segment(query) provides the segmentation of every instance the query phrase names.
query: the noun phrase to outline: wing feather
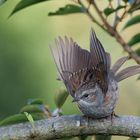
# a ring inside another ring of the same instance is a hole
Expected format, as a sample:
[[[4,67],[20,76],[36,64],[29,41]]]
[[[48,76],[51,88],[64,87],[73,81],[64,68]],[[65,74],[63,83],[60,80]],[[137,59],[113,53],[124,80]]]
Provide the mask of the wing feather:
[[[91,29],[90,40],[90,48],[92,63],[95,70],[97,82],[102,90],[103,90],[104,93],[106,93],[108,89],[108,75],[109,69],[107,69],[111,66],[109,66],[110,64],[108,63],[110,63],[107,58],[107,55],[102,45],[96,36],[95,31],[94,33],[93,29]]]
[[[66,36],[64,40],[60,37],[59,38],[55,40],[56,44],[56,47],[52,47],[50,46],[51,51],[55,62],[60,76],[59,76],[60,78],[58,79],[62,79],[66,86],[68,88],[71,95],[74,96],[74,93],[79,86],[84,82],[83,80],[85,76],[86,70],[89,68],[91,68],[90,59],[90,53],[86,50],[80,48],[80,46],[71,39],[68,39]]]
[[[106,52],[107,64],[107,71],[110,71],[111,63],[111,58],[110,54]]]

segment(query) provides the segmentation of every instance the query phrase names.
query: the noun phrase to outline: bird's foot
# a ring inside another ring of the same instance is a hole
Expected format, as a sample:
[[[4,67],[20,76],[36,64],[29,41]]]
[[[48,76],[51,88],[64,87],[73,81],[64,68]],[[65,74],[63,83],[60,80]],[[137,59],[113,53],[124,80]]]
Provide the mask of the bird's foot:
[[[111,124],[115,123],[114,122],[114,119],[119,117],[120,116],[116,115],[114,111],[113,111],[111,115],[110,116],[111,120]]]
[[[87,121],[87,125],[90,124],[90,120],[93,120],[94,118],[84,115],[83,114],[83,118]]]
[[[111,116],[115,118],[115,117],[117,118],[120,117],[116,114],[115,114],[114,110],[111,115]]]

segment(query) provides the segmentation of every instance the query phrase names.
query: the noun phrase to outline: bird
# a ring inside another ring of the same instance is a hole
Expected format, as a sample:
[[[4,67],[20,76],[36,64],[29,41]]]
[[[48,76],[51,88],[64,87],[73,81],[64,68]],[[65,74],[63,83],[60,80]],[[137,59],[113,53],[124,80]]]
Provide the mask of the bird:
[[[80,47],[73,39],[66,36],[64,38],[58,37],[55,41],[56,44],[55,47],[49,46],[57,68],[59,80],[63,82],[72,98],[74,103],[75,102],[80,110],[85,116],[97,119],[107,117],[112,115],[117,104],[118,99],[119,95],[118,83],[123,80],[129,77],[140,73],[140,65],[136,65],[125,68],[120,71],[120,67],[130,58],[128,56],[120,57],[111,67],[111,57],[109,53],[105,51],[103,46],[97,37],[94,30],[91,27],[90,36],[90,51],[87,50]]]

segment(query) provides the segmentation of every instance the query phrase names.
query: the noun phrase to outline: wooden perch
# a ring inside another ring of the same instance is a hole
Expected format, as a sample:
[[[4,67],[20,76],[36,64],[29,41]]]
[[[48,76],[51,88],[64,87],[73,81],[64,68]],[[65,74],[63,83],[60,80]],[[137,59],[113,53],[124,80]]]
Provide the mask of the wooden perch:
[[[35,121],[34,123],[34,127],[32,126],[30,122],[17,124],[16,125],[12,125],[0,127],[0,140],[33,140],[31,139],[38,140],[55,139],[67,137],[72,137],[76,136],[89,135],[101,134],[106,135],[118,135],[123,136],[140,137],[140,117],[130,116],[120,116],[113,118],[113,120],[112,121],[110,117],[102,119],[88,119],[84,117],[75,115],[71,115],[69,116],[65,116],[52,118],[43,120]]]

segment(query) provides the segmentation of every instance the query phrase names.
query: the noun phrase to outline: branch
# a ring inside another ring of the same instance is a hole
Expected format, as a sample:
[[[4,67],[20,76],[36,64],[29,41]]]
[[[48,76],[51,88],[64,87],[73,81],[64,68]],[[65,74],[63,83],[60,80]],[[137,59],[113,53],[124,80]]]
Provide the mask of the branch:
[[[118,24],[120,19],[119,19],[118,15],[118,11],[116,11],[114,16],[113,27],[115,30],[117,26],[117,24]],[[116,3],[117,7],[119,7],[121,2],[119,1],[121,0],[116,0],[117,5]]]
[[[78,1],[79,3],[84,9],[87,15],[91,20],[93,22],[96,24],[106,32],[108,31],[104,28],[104,26],[103,26],[96,20],[92,14],[89,9],[91,4],[89,2],[89,4],[88,8],[86,8],[83,2],[83,0],[80,0]]]
[[[127,10],[127,4],[125,4],[125,8],[121,16],[117,22],[116,23],[114,27],[114,29],[117,29],[117,25],[118,26],[120,22],[122,22],[128,11]]]
[[[1,127],[0,128],[0,140],[6,140],[4,139],[13,140],[31,140],[33,139],[38,140],[55,139],[67,137],[72,137],[76,136],[89,135],[101,134],[106,135],[118,135],[123,136],[140,137],[140,117],[130,116],[122,116],[116,117],[111,120],[110,117],[102,119],[88,119],[84,117],[80,116],[73,115],[69,116],[65,116],[47,119],[34,122],[35,128],[32,127],[30,123],[23,123],[9,126]]]
[[[99,9],[95,2],[95,0],[92,0],[92,5],[91,5],[95,10],[97,13],[99,17],[103,23],[105,27],[104,27],[97,21],[95,19],[92,15],[91,11],[88,10],[85,5],[84,5],[82,0],[79,0],[79,2],[87,12],[88,15],[92,20],[94,22],[99,26],[105,31],[116,39],[118,43],[122,46],[123,50],[129,54],[130,58],[134,59],[139,65],[140,63],[140,58],[135,51],[133,51],[130,47],[124,40],[117,31],[117,30],[112,27],[107,21],[102,14],[102,13]],[[126,12],[122,15],[122,18],[125,16]]]
[[[124,51],[125,51],[129,54],[130,58],[134,59],[139,65],[140,63],[140,58],[130,47],[123,39],[117,31],[114,33],[114,36],[119,44],[121,44],[122,48],[123,46]]]

